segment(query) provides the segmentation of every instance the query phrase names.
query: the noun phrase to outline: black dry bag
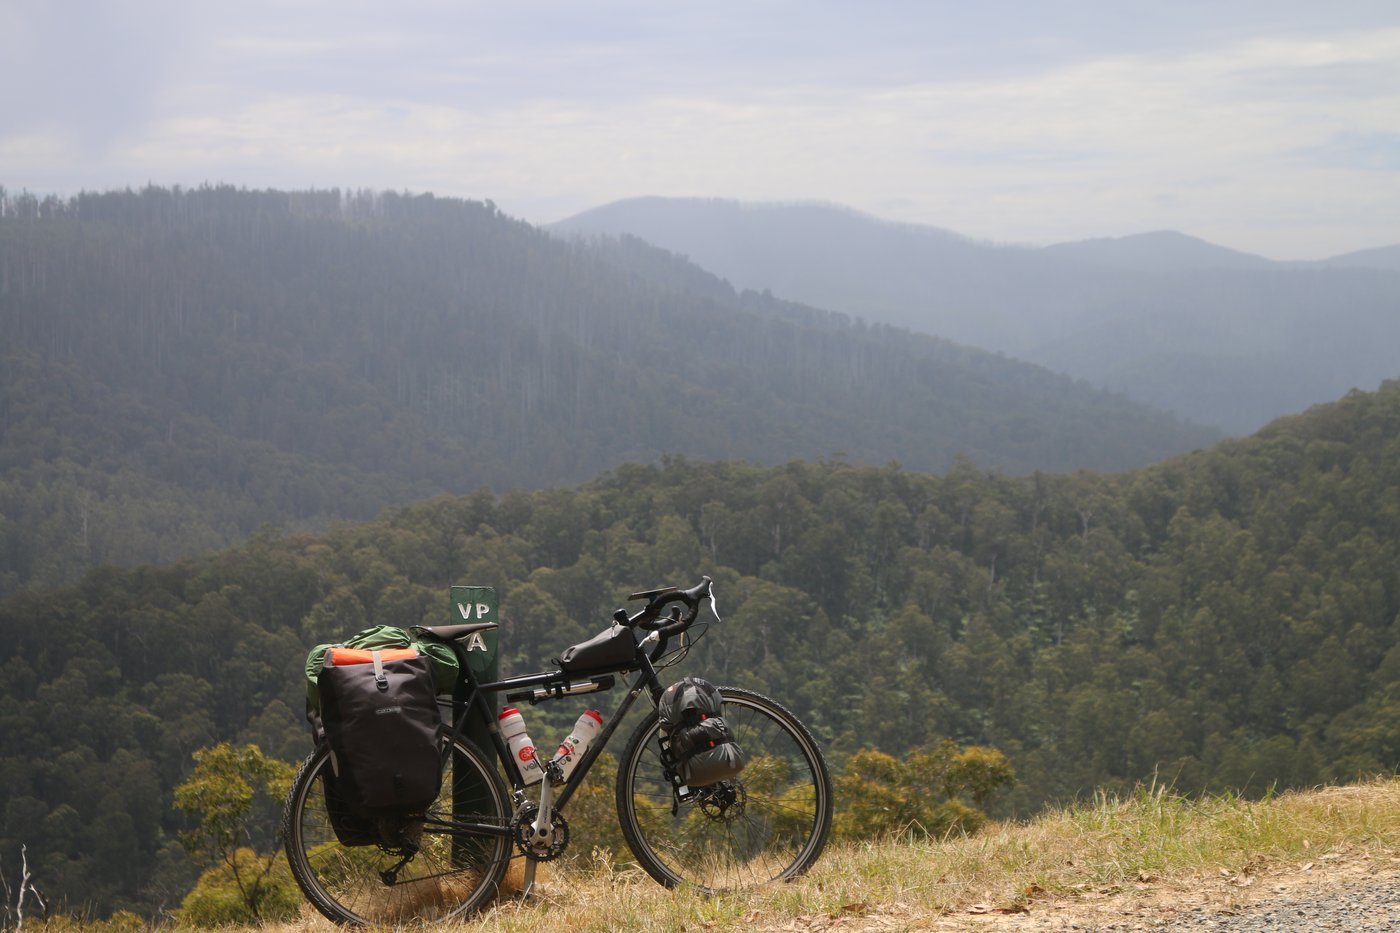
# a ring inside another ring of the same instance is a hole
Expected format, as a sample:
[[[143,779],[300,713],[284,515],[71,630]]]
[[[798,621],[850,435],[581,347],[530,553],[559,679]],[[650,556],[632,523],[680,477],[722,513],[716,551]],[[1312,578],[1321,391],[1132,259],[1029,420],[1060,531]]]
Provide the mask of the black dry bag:
[[[669,767],[684,786],[702,787],[738,776],[748,761],[748,757],[735,741],[733,733],[723,716],[723,698],[718,688],[700,678],[686,677],[664,690],[658,707],[661,729],[669,749]]]
[[[321,717],[331,752],[332,773],[325,784],[334,823],[335,810],[376,820],[422,813],[438,795],[441,783],[441,753],[445,733],[437,709],[434,679],[428,658],[413,648],[373,650],[334,648],[329,651],[318,681],[322,708]],[[346,829],[351,831],[356,821],[345,819]],[[345,844],[360,844],[343,838]]]

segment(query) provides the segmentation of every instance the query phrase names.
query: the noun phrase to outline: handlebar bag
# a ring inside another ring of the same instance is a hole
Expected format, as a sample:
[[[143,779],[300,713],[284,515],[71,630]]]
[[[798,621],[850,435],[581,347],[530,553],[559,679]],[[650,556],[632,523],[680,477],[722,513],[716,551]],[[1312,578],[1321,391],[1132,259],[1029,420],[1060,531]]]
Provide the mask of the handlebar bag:
[[[702,787],[736,777],[748,763],[748,756],[735,741],[732,730],[723,717],[723,698],[718,688],[701,678],[686,677],[664,690],[658,708],[661,730],[669,739],[669,753],[676,775],[689,787]]]
[[[361,650],[336,647],[328,651],[318,680],[322,724],[331,749],[332,780],[327,782],[327,795],[334,795],[342,812],[377,820],[422,813],[437,797],[441,783],[441,755],[445,734],[437,708],[434,675],[428,658],[415,648]],[[346,820],[348,833],[353,835],[353,821]]]
[[[559,662],[563,672],[571,674],[598,673],[623,669],[631,665],[635,660],[637,643],[632,631],[625,626],[614,624],[604,631],[585,641],[571,646],[560,655]]]

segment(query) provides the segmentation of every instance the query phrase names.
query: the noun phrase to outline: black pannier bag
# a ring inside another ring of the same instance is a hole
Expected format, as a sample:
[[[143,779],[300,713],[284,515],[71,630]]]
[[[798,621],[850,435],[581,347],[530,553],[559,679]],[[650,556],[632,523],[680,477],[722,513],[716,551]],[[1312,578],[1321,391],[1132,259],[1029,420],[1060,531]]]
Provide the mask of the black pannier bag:
[[[379,820],[355,811],[345,799],[345,792],[332,769],[327,768],[322,773],[323,787],[329,821],[338,841],[346,847],[376,845],[380,843]]]
[[[637,643],[632,630],[622,625],[614,624],[608,629],[583,642],[571,646],[563,652],[559,660],[561,668],[565,673],[574,674],[599,673],[623,669],[631,665],[635,658]]]
[[[748,757],[734,740],[733,732],[723,717],[723,698],[718,688],[701,678],[686,677],[664,690],[658,708],[661,730],[666,740],[663,745],[663,762],[681,784],[692,788],[703,787],[737,776],[748,763]]]
[[[437,797],[441,783],[441,754],[445,732],[437,709],[434,676],[428,658],[413,648],[371,650],[334,647],[329,651],[318,679],[322,722],[331,751],[331,769],[324,782],[329,813],[338,838],[344,845],[393,844],[391,828],[399,818],[422,813]]]

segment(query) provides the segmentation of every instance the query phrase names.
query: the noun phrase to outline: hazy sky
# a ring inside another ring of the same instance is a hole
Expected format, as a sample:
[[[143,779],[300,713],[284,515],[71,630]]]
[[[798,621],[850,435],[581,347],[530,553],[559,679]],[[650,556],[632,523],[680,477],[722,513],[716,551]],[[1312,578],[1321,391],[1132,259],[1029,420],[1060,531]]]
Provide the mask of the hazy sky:
[[[999,242],[1042,243],[1171,228],[1278,259],[1315,258],[1400,242],[1400,2],[1172,0],[821,2],[803,0],[410,2],[0,0],[0,186],[45,194],[155,184],[391,189],[492,199],[509,214],[544,223],[614,199],[645,194],[830,202]]]

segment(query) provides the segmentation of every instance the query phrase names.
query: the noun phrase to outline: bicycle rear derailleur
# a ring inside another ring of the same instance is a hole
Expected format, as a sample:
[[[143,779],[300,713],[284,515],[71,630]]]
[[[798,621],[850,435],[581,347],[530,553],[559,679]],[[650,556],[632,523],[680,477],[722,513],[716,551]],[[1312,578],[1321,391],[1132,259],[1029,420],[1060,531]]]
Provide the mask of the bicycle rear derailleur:
[[[567,822],[559,812],[551,808],[551,830],[541,838],[536,835],[534,826],[539,810],[538,805],[528,804],[518,809],[511,822],[512,837],[517,847],[522,854],[536,861],[550,861],[560,856],[566,850],[569,840],[569,830]]]

